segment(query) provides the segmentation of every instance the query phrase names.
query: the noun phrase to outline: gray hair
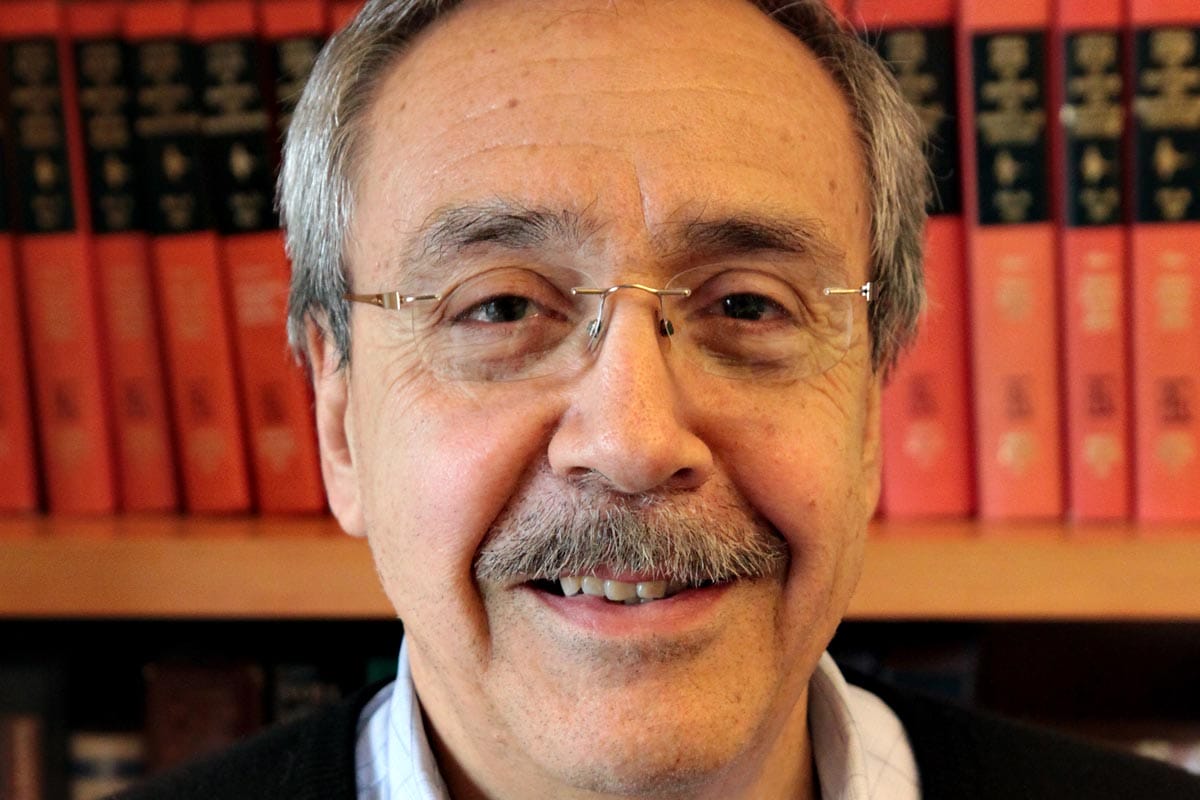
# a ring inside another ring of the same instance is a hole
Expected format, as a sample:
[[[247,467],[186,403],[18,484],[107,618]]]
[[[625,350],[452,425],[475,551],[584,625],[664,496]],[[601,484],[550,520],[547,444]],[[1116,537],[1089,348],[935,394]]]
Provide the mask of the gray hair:
[[[318,59],[291,122],[286,140],[279,184],[279,206],[293,269],[289,304],[288,333],[293,350],[304,357],[306,320],[314,318],[323,336],[332,336],[342,366],[349,362],[350,342],[345,253],[354,206],[359,153],[377,86],[413,40],[435,20],[458,5],[462,0],[368,0],[358,15],[330,40]],[[923,226],[930,189],[920,120],[902,96],[889,69],[871,48],[842,26],[820,0],[750,0],[792,33],[819,58],[848,100],[868,174],[872,224],[869,275],[879,292],[868,308],[874,370],[885,373],[914,336],[924,300],[922,265]]]

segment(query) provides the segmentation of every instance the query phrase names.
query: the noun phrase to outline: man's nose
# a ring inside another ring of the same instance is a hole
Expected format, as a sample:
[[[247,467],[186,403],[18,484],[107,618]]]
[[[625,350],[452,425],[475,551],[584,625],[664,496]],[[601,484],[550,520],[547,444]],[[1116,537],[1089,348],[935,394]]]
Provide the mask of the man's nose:
[[[670,356],[671,342],[662,336],[659,324],[659,302],[654,296],[634,290],[615,293],[607,305],[603,332],[594,352],[584,356],[592,361],[568,390],[570,401],[549,446],[549,462],[556,474],[569,477],[600,475],[615,492],[634,494],[664,489],[696,488],[711,476],[714,457],[694,427],[694,412],[703,399],[686,395],[672,369],[689,369]]]

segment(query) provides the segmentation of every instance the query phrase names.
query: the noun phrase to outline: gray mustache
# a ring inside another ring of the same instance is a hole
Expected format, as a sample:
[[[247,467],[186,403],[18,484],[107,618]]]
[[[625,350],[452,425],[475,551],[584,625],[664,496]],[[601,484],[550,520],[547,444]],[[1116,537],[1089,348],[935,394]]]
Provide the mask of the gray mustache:
[[[542,503],[504,516],[492,527],[475,559],[474,570],[477,581],[511,585],[532,580],[555,580],[564,575],[588,575],[603,567],[619,573],[644,573],[690,585],[767,577],[781,574],[788,561],[788,547],[779,534],[763,521],[752,519],[741,509],[686,508],[669,501],[647,503],[615,503],[576,505]]]

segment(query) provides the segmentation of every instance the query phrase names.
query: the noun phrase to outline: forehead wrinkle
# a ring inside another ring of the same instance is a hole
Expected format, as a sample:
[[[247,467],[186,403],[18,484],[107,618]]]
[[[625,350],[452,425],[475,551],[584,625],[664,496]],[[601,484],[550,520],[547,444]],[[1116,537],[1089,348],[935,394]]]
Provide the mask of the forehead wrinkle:
[[[486,201],[446,206],[432,212],[416,231],[414,254],[420,260],[443,260],[477,247],[488,246],[517,251],[552,248],[581,249],[600,227],[587,210],[555,209],[529,205],[513,200],[496,198]]]
[[[822,274],[845,278],[845,254],[823,232],[819,222],[806,219],[759,213],[733,213],[716,217],[702,213],[683,220],[666,224],[663,231],[654,237],[656,248],[662,253],[687,260],[754,255],[775,255],[796,257],[819,268]]]

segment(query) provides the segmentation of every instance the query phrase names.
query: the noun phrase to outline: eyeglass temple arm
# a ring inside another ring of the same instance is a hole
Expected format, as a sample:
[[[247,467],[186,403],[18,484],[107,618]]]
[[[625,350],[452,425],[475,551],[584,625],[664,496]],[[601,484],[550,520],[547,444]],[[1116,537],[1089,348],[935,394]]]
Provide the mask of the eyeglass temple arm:
[[[440,300],[440,295],[436,294],[414,295],[405,295],[398,291],[390,292],[374,294],[366,294],[346,293],[342,296],[346,301],[364,303],[373,305],[390,310],[396,310],[408,303],[426,300]]]
[[[840,295],[855,295],[863,297],[868,302],[872,300],[873,296],[873,283],[869,281],[856,288],[827,287],[823,290],[823,294],[827,296]]]
[[[594,346],[598,339],[603,328],[604,306],[608,296],[622,289],[635,289],[647,292],[658,298],[660,305],[660,334],[665,337],[673,336],[674,330],[673,324],[665,317],[665,307],[663,297],[668,296],[689,297],[692,291],[687,288],[665,288],[661,289],[640,284],[621,284],[605,288],[579,287],[572,288],[571,292],[575,295],[583,295],[600,296],[600,301],[597,316],[588,328],[589,346]]]

